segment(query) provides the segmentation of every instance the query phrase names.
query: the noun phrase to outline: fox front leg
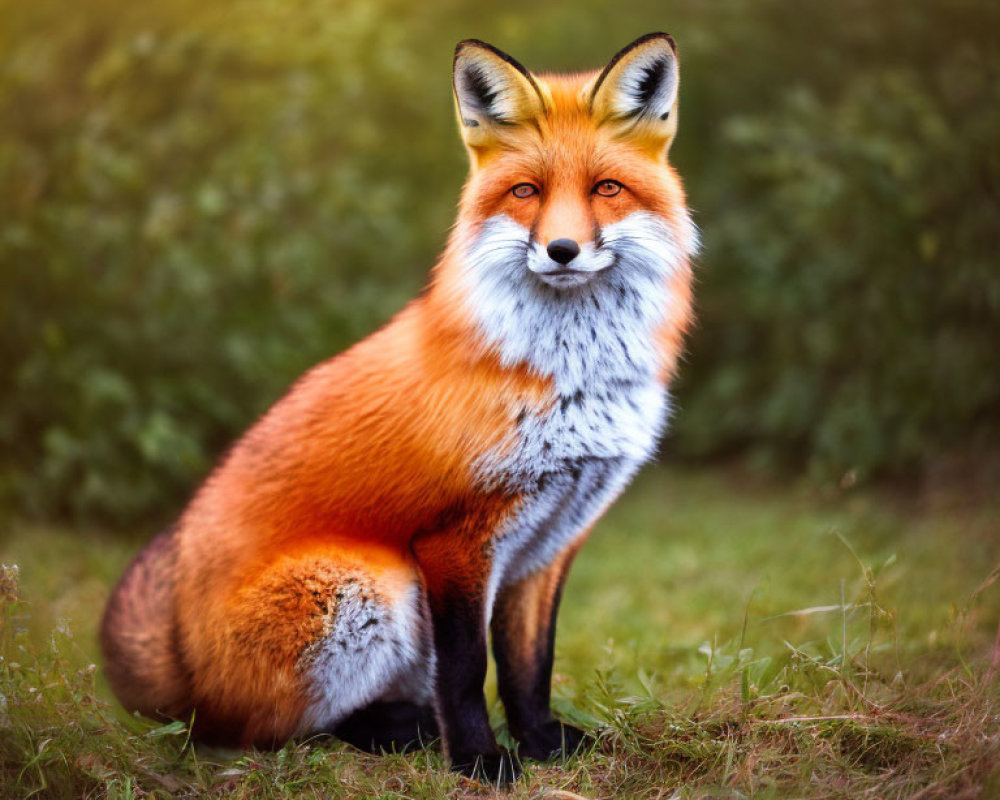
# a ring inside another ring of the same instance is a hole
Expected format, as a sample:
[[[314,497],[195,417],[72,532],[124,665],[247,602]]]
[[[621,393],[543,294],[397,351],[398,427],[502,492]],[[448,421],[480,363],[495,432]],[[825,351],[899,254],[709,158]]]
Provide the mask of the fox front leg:
[[[541,761],[568,756],[578,749],[585,737],[584,731],[555,719],[551,712],[550,701],[556,619],[562,590],[571,562],[583,540],[571,544],[548,566],[500,590],[495,604],[491,626],[498,678],[498,690],[504,705],[510,731],[520,744],[519,755]]]
[[[423,575],[432,622],[436,664],[435,687],[435,708],[444,746],[453,770],[489,784],[504,785],[516,779],[521,773],[520,765],[512,753],[499,746],[490,725],[484,690],[487,667],[487,641],[485,615],[485,595],[490,565],[487,560],[478,561],[466,554],[481,551],[480,547],[465,547],[452,536],[442,534],[429,536],[416,541],[413,548]]]

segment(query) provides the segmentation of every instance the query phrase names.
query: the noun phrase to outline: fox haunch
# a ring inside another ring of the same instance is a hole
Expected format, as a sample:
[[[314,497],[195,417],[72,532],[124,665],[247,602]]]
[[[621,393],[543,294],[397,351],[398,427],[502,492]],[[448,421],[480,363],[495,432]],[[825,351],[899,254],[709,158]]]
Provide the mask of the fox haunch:
[[[599,73],[535,76],[507,55],[477,40],[459,43],[453,77],[459,127],[472,163],[456,225],[425,292],[376,333],[309,372],[241,438],[196,494],[173,528],[140,552],[111,597],[100,632],[109,680],[124,705],[147,715],[186,718],[194,711],[196,736],[230,744],[273,746],[295,735],[325,730],[372,751],[440,736],[454,769],[495,782],[516,777],[519,762],[496,745],[483,692],[489,632],[498,669],[499,691],[520,756],[542,759],[576,748],[583,733],[553,718],[549,706],[556,613],[570,563],[592,526],[654,451],[668,412],[668,390],[691,319],[691,256],[698,246],[680,182],[666,157],[677,126],[678,59],[670,36],[651,33],[625,48]]]

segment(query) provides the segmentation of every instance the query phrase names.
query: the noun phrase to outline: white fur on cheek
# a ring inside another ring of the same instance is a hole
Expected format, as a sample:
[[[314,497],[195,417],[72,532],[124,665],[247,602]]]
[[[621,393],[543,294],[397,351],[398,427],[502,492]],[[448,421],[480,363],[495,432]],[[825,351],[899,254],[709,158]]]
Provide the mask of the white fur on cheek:
[[[599,253],[581,252],[584,268],[599,271],[586,285],[564,289],[545,285],[531,269],[541,257],[530,241],[530,232],[502,214],[487,220],[466,255],[467,300],[489,346],[497,351],[505,367],[525,363],[542,375],[553,377],[560,394],[571,394],[587,385],[622,378],[651,378],[659,368],[659,357],[652,335],[664,319],[672,299],[666,296],[666,278],[685,261],[695,245],[690,224],[685,217],[678,233],[657,216],[640,211],[602,230],[603,246]]]

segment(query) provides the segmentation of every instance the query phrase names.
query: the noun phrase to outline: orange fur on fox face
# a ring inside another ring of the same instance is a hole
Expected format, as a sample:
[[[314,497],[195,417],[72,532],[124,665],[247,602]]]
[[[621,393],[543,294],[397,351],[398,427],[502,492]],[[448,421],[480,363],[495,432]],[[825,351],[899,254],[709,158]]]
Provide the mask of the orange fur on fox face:
[[[496,139],[473,150],[473,172],[464,194],[460,221],[476,221],[503,213],[532,232],[543,245],[559,237],[591,242],[602,228],[642,209],[669,218],[685,203],[679,179],[665,160],[666,145],[652,150],[627,135],[612,121],[596,119],[588,101],[587,88],[597,78],[596,74],[577,76],[541,76],[537,79],[547,98],[541,116],[516,131],[503,131]],[[613,197],[600,194],[596,187],[609,180],[622,185]],[[538,190],[525,198],[514,196],[513,187],[527,183]]]

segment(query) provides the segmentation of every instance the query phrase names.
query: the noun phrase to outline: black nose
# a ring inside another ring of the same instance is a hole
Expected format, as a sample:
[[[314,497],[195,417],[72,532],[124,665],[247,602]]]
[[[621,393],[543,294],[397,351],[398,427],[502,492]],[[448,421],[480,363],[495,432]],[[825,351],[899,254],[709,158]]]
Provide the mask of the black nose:
[[[548,256],[553,260],[564,265],[567,264],[579,254],[580,250],[579,244],[574,240],[566,238],[562,238],[551,241],[548,245],[547,250]]]

